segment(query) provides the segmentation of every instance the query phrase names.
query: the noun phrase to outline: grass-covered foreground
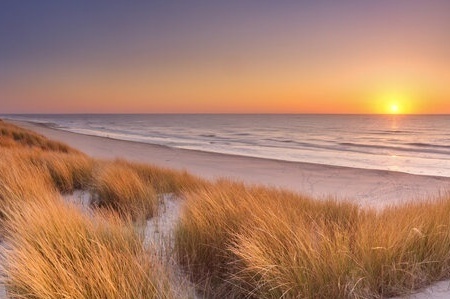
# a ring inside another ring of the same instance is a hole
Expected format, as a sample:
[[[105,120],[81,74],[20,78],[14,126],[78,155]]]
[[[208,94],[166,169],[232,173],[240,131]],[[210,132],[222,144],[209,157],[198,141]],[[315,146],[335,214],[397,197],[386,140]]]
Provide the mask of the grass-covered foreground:
[[[173,282],[174,271],[168,264],[161,261],[144,245],[143,238],[137,229],[138,224],[157,214],[160,194],[176,193],[184,207],[175,234],[175,260],[198,289],[197,296],[217,298],[378,298],[404,294],[438,280],[450,278],[450,198],[390,208],[380,211],[364,209],[347,202],[315,200],[285,191],[245,185],[228,181],[208,182],[186,173],[118,160],[114,161],[95,160],[67,146],[9,124],[0,121],[0,217],[3,245],[3,273],[8,295],[12,298],[187,298],[195,296],[192,292]],[[75,190],[88,190],[92,195],[93,214],[87,214],[63,200],[61,194],[68,194]]]
[[[184,186],[191,188],[202,181],[187,174],[121,161],[96,161],[77,151],[57,142],[53,142],[33,133],[0,121],[0,221],[2,236],[2,276],[9,297],[14,298],[187,298],[192,292],[173,282],[173,271],[167,268],[167,263],[156,258],[149,248],[145,248],[137,223],[155,215],[158,202],[158,193],[182,193]],[[62,196],[75,190],[89,190],[93,195],[92,207],[96,213],[88,215],[75,206],[64,201]]]

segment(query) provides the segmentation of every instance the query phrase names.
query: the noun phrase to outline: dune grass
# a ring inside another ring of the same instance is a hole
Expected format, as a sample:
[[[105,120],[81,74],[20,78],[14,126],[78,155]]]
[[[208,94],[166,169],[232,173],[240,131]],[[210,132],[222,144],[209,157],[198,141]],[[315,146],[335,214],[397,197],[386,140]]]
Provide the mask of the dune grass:
[[[62,193],[68,193],[72,192],[76,189],[87,189],[91,179],[93,163],[92,159],[78,151],[62,143],[50,140],[36,133],[5,122],[0,120],[0,153],[2,157],[0,161],[3,163],[4,171],[8,173],[8,169],[14,173],[24,167],[33,168],[20,175],[27,177],[28,173],[32,176],[46,177],[50,175],[52,184]],[[1,177],[8,177],[7,173]],[[23,184],[25,189],[27,184]]]
[[[139,236],[135,231],[131,223],[125,222],[113,214],[88,217],[80,212],[76,207],[65,204],[57,198],[47,200],[45,204],[33,202],[28,202],[8,211],[6,262],[4,269],[7,275],[6,284],[9,295],[14,298],[174,298],[175,294],[172,290],[168,277],[160,264],[150,259],[150,253],[146,251]]]
[[[284,191],[248,187],[230,182],[220,182],[214,187],[190,194],[176,234],[177,246],[180,262],[191,272],[194,279],[199,283],[206,282],[210,293],[226,297],[287,298],[378,298],[404,294],[438,280],[450,277],[450,198],[430,202],[413,204],[377,211],[362,209],[350,203],[333,201],[317,201]]]
[[[139,218],[148,218],[154,215],[158,201],[157,194],[172,193],[180,194],[184,191],[194,189],[206,182],[185,172],[171,170],[138,163],[132,163],[124,160],[106,161],[96,161],[82,153],[58,142],[49,140],[40,135],[5,122],[0,120],[0,132],[2,132],[0,143],[0,150],[6,154],[4,162],[6,172],[8,162],[13,168],[34,167],[21,176],[27,177],[29,173],[33,173],[40,177],[45,177],[60,192],[64,194],[71,193],[76,190],[87,190],[93,193],[94,197],[93,206],[97,207],[113,209],[124,217]],[[14,163],[21,164],[17,167]]]
[[[70,193],[77,189],[88,189],[91,183],[94,164],[93,160],[85,155],[78,153],[69,154],[67,153],[44,151],[37,149],[22,149],[18,148],[12,149],[2,149],[0,146],[0,154],[4,156],[1,160],[7,173],[9,168],[13,173],[15,168],[30,167],[36,169],[28,172],[37,175],[50,176],[51,183],[62,193]]]
[[[209,183],[206,181],[185,171],[180,171],[159,167],[152,166],[147,164],[137,163],[119,159],[114,162],[116,163],[124,165],[133,169],[144,183],[152,185],[156,192],[160,194],[169,193],[174,193],[180,196],[185,192],[198,189],[203,187]]]
[[[96,172],[92,190],[94,197],[94,203],[97,207],[112,209],[116,211],[124,217],[130,217],[133,219],[146,219],[153,216],[157,210],[158,200],[156,192],[151,184],[147,184],[142,180],[134,169],[128,165],[119,161],[120,162],[105,163],[98,167]]]
[[[4,246],[1,251],[3,281],[7,289],[8,297],[17,298],[187,298],[193,291],[179,283],[181,279],[174,277],[173,271],[144,246],[142,234],[131,221],[130,214],[122,215],[117,213],[125,210],[142,211],[149,207],[154,210],[156,194],[152,187],[131,166],[127,168],[124,162],[106,161],[96,161],[79,152],[45,139],[37,134],[0,122],[0,129],[3,133],[0,145],[0,203],[2,238]],[[93,214],[84,214],[76,207],[63,202],[59,194],[70,193],[77,189],[103,192],[101,197],[110,201],[111,205]],[[19,132],[22,137],[18,138],[11,132]],[[142,198],[141,188],[148,197]]]
[[[0,119],[0,147],[7,148],[13,148],[17,147],[21,148],[25,147],[32,148],[38,148],[45,151],[51,151],[67,153],[78,153],[80,152],[60,142],[50,140],[41,135],[6,122]]]
[[[129,162],[124,160],[119,159],[114,161],[107,161],[97,162],[93,175],[91,190],[94,196],[94,205],[100,207],[105,207],[113,209],[123,216],[135,219],[146,219],[154,216],[157,210],[158,200],[158,194],[173,193],[181,195],[183,191],[196,189],[201,187],[205,182],[201,179],[184,172],[165,169],[143,164]]]
[[[62,193],[70,193],[76,190],[85,190],[89,188],[91,183],[94,167],[94,161],[85,155],[77,154],[69,154],[61,153],[47,152],[42,154],[42,156],[38,158],[48,170],[56,188]]]
[[[20,203],[27,200],[38,200],[42,196],[51,193],[56,193],[53,187],[53,183],[50,175],[44,167],[27,162],[17,151],[11,151],[0,148],[0,206],[1,204],[0,214],[2,214],[7,207]]]

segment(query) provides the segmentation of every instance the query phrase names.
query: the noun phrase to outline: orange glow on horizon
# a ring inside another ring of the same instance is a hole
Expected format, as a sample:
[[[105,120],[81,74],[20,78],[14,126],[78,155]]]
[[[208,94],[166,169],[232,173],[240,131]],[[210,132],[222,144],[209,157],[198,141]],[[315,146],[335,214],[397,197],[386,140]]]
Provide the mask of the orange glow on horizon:
[[[225,77],[214,74],[207,76],[200,74],[190,74],[168,73],[164,75],[149,74],[144,72],[131,72],[125,75],[93,73],[88,76],[74,73],[69,76],[59,76],[54,80],[49,80],[47,76],[33,76],[25,90],[19,82],[10,82],[4,92],[6,106],[24,102],[22,112],[30,113],[248,113],[353,114],[429,114],[450,113],[446,95],[450,95],[449,87],[437,89],[432,85],[427,89],[421,87],[413,81],[402,84],[380,84],[375,79],[365,82],[356,82],[353,76],[346,78],[302,78],[309,84],[299,84],[297,78],[281,74],[275,79],[270,73],[256,77],[250,75],[237,77]]]
[[[405,89],[399,90],[392,90],[388,91],[380,92],[369,98],[371,103],[371,112],[375,114],[421,114],[436,113],[430,109],[432,107],[425,107],[423,99],[428,97],[421,96],[419,92],[407,91]]]

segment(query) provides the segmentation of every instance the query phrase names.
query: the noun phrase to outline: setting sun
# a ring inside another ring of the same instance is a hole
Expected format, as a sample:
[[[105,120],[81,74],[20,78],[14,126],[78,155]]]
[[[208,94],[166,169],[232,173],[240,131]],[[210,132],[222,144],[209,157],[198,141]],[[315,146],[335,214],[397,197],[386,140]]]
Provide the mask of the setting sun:
[[[393,114],[397,114],[399,111],[399,106],[396,104],[392,104],[390,108],[391,113]]]
[[[417,96],[415,96],[413,91],[402,90],[400,91],[389,91],[377,94],[374,99],[374,111],[377,111],[377,113],[386,114],[408,114],[415,113],[417,106]]]

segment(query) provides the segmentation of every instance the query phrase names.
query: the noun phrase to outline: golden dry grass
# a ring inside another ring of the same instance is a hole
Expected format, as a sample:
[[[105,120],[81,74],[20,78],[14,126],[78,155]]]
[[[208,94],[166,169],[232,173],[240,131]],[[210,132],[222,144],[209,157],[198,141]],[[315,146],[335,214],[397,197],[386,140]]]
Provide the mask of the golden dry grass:
[[[77,189],[81,190],[85,190],[89,188],[91,184],[94,167],[94,161],[85,155],[79,154],[72,154],[49,152],[44,152],[39,159],[48,170],[56,188],[63,193],[70,193]]]
[[[95,197],[94,206],[112,208],[125,217],[140,218],[147,218],[153,216],[156,210],[157,200],[156,193],[175,193],[180,194],[185,190],[190,190],[202,185],[204,181],[185,172],[175,171],[137,163],[128,162],[124,160],[108,161],[96,161],[77,151],[57,142],[51,141],[35,133],[4,122],[0,120],[0,132],[2,132],[2,142],[0,142],[0,149],[8,154],[6,161],[11,161],[12,165],[17,161],[22,164],[30,164],[37,169],[28,172],[43,177],[50,176],[52,184],[62,193],[71,193],[76,189],[93,191]]]
[[[173,193],[180,195],[187,190],[194,190],[204,185],[205,181],[200,179],[185,172],[165,169],[143,164],[130,162],[119,159],[114,161],[105,161],[97,163],[94,171],[91,190],[94,195],[94,204],[99,207],[105,207],[113,209],[123,216],[135,219],[145,219],[154,216],[157,210],[158,200],[158,194]]]
[[[73,149],[66,145],[62,143],[55,141],[50,140],[41,135],[6,122],[0,120],[0,147],[7,148],[12,148],[17,147],[21,148],[25,147],[32,148],[38,148],[45,151],[53,151],[67,153],[79,153],[77,150]]]
[[[74,206],[63,203],[58,193],[69,193],[77,189],[91,189],[98,182],[106,177],[113,192],[108,195],[110,201],[117,200],[122,209],[139,210],[143,207],[137,198],[142,194],[136,193],[135,187],[144,187],[144,182],[133,169],[117,168],[116,162],[96,162],[82,153],[55,146],[53,142],[37,137],[31,132],[0,122],[0,128],[17,131],[27,137],[15,140],[14,134],[4,134],[0,146],[0,187],[1,223],[4,247],[2,251],[2,277],[8,291],[8,296],[14,298],[179,298],[181,294],[185,295],[192,291],[174,284],[171,271],[144,247],[140,232],[135,231],[135,225],[109,209],[103,209],[93,215],[84,214]],[[152,198],[144,201],[154,209],[156,196],[151,185],[145,186],[151,193]],[[133,192],[126,206],[117,195],[127,195],[127,191]],[[92,178],[94,174],[100,174],[96,181]],[[20,142],[22,140],[36,140]],[[101,188],[109,188],[105,185]]]
[[[52,180],[46,168],[27,162],[20,153],[19,155],[16,150],[12,151],[0,148],[0,201],[2,212],[7,207],[13,204],[17,204],[23,201],[32,200],[38,200],[43,195],[50,193],[57,193],[54,189]]]
[[[178,171],[170,169],[158,167],[150,165],[122,160],[119,159],[114,162],[116,163],[133,169],[144,183],[152,185],[157,193],[174,193],[178,195],[182,195],[182,193],[190,190],[194,190],[202,187],[206,184],[208,184],[205,180],[190,174],[185,171]]]
[[[88,189],[92,179],[92,174],[94,166],[94,161],[85,155],[80,153],[75,153],[71,154],[58,152],[47,151],[43,151],[39,149],[18,148],[10,149],[2,149],[0,146],[0,151],[4,156],[2,160],[6,169],[11,168],[14,172],[13,168],[17,168],[15,164],[25,165],[36,168],[30,172],[37,176],[50,176],[50,180],[54,186],[62,193],[70,193],[77,189]]]
[[[161,265],[151,260],[150,253],[146,251],[139,236],[134,230],[133,225],[120,219],[115,214],[87,216],[81,213],[76,207],[65,204],[57,198],[44,203],[29,202],[8,210],[8,215],[4,270],[6,274],[5,284],[9,295],[14,298],[173,298],[170,282]]]
[[[229,182],[220,182],[215,186],[189,195],[176,235],[179,260],[191,272],[194,279],[199,282],[207,281],[210,293],[227,297],[290,298],[377,298],[403,294],[426,285],[434,281],[450,277],[450,199],[446,198],[433,202],[413,204],[377,212],[360,208],[349,203],[332,201],[316,201],[283,191],[249,187]]]
[[[113,162],[101,163],[96,171],[92,189],[95,198],[94,203],[97,207],[112,209],[116,211],[121,215],[125,217],[130,217],[133,219],[145,219],[153,216],[157,210],[158,200],[157,194],[151,184],[147,184],[142,180],[134,169],[125,163],[120,162]]]
[[[27,167],[33,167],[37,168],[28,172],[38,176],[46,176],[50,174],[52,182],[59,191],[64,193],[68,193],[72,192],[76,189],[87,189],[91,179],[93,164],[92,159],[78,151],[67,146],[59,142],[49,140],[42,136],[33,132],[2,121],[0,119],[0,149],[3,154],[2,160],[5,165],[10,164],[12,170],[28,165]],[[23,165],[16,167],[15,162]]]

